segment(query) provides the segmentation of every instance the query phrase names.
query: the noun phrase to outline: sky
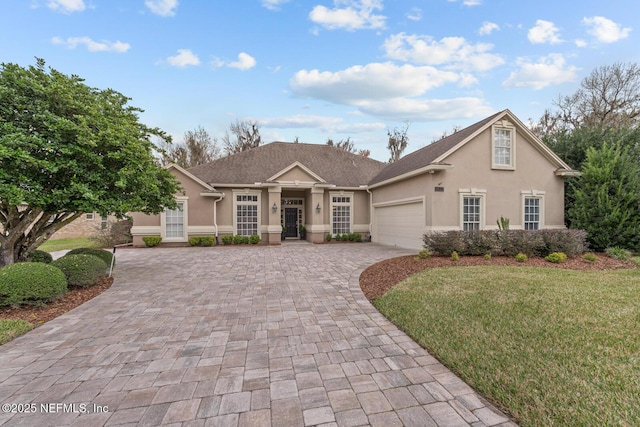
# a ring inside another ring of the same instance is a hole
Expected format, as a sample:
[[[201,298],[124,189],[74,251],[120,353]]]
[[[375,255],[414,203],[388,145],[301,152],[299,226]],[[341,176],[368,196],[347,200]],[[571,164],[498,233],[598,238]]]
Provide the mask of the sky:
[[[561,96],[571,95],[594,69],[616,63],[640,63],[640,2],[636,0],[307,0],[19,0],[0,3],[0,62],[30,66],[39,58],[58,71],[83,77],[88,86],[115,90],[131,98],[130,105],[143,109],[140,122],[164,130],[180,143],[185,132],[202,127],[213,137],[220,139],[235,120],[258,122],[263,142],[295,140],[318,144],[350,138],[356,149],[370,150],[372,159],[388,161],[387,131],[408,126],[409,143],[405,154],[425,146],[456,128],[463,128],[508,107],[524,123],[538,119]]]

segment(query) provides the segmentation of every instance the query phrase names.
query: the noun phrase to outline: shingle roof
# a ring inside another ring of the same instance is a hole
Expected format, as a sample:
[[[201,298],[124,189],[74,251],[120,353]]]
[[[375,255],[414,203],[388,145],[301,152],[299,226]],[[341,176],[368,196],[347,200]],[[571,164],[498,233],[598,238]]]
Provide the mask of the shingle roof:
[[[506,110],[497,113],[455,133],[405,156],[395,162],[390,164],[369,182],[369,185],[373,185],[418,169],[425,167],[470,136],[500,115],[506,112]]]
[[[350,153],[324,144],[322,145],[299,143],[273,142],[256,148],[219,159],[207,164],[196,166],[187,170],[192,174],[211,185],[222,184],[253,184],[257,182],[264,182],[297,161],[322,178],[329,184],[348,187],[354,187],[365,185],[383,169],[386,164],[379,161]]]

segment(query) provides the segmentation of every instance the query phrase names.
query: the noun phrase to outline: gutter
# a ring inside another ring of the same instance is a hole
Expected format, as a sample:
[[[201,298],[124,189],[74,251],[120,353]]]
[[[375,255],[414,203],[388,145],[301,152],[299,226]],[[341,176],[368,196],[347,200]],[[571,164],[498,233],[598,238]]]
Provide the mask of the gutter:
[[[215,236],[216,244],[218,244],[218,234],[217,213],[217,203],[221,201],[225,196],[224,192],[222,192],[220,196],[220,197],[215,200],[214,201],[214,220]]]
[[[369,230],[369,241],[372,241],[372,231],[373,211],[373,206],[372,193],[369,188],[370,187],[366,186],[366,191],[369,195],[370,207],[369,205],[370,211],[370,218],[368,226]]]

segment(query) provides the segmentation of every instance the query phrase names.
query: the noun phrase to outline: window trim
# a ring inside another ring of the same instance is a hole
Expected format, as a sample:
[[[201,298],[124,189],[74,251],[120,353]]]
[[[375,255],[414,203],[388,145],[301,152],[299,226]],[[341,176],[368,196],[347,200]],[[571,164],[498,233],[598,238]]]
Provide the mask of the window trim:
[[[493,125],[491,128],[491,164],[492,169],[503,170],[515,170],[516,166],[516,137],[517,133],[514,125],[507,121],[503,121]],[[506,130],[510,132],[511,139],[510,156],[510,164],[504,164],[496,163],[496,141],[495,134],[497,130]]]
[[[183,237],[166,237],[166,213],[167,209],[165,208],[161,215],[161,236],[164,242],[184,242],[188,241],[188,197],[184,196],[180,196],[176,197],[177,204],[182,204],[183,218]]]
[[[487,189],[459,189],[459,229],[464,231],[464,198],[469,197],[476,197],[480,199],[480,209],[479,230],[482,230],[486,228],[486,197]]]
[[[94,221],[95,217],[95,212],[88,212],[86,213],[85,214],[85,219],[88,221]]]
[[[240,205],[257,205],[257,210],[256,214],[257,216],[257,235],[262,238],[261,234],[261,230],[262,222],[261,224],[262,208],[262,190],[254,190],[245,189],[241,190],[233,190],[233,209],[232,213],[233,221],[233,229],[232,233],[236,235],[238,234],[237,207]],[[237,202],[237,196],[242,196],[244,195],[254,195],[258,197],[256,202]]]
[[[349,233],[353,233],[354,224],[353,220],[354,210],[354,192],[347,192],[341,191],[339,192],[329,192],[329,231],[333,237],[335,236],[334,232],[334,206],[349,206]],[[334,202],[333,199],[335,197],[349,197],[349,202]]]
[[[525,204],[527,199],[539,199],[539,209],[538,230],[543,229],[545,225],[545,217],[544,213],[545,209],[545,203],[544,199],[545,193],[544,191],[534,190],[530,190],[526,191],[521,191],[521,219],[522,229],[526,231],[525,218]]]

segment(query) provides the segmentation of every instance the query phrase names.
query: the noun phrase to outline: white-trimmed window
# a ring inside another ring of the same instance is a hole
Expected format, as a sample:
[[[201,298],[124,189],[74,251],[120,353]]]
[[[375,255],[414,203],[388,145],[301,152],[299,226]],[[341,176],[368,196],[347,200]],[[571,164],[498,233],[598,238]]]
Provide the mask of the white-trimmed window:
[[[543,216],[544,208],[544,192],[538,191],[523,191],[522,194],[523,229],[528,230],[535,230],[542,229],[544,224],[544,214]]]
[[[95,220],[94,219],[94,212],[89,212],[91,213],[86,213],[86,220],[91,221]]]
[[[340,234],[351,233],[352,227],[352,220],[353,208],[352,210],[353,193],[330,193],[331,203],[331,230],[333,235]]]
[[[260,235],[260,191],[246,191],[242,192],[234,192],[234,210],[235,214],[234,219],[234,224],[235,234],[246,236],[250,236],[254,234]]]
[[[499,126],[494,126],[492,129],[492,167],[495,169],[514,169],[515,167],[514,155],[515,151],[515,128]]]
[[[188,199],[186,196],[177,197],[177,209],[165,209],[161,216],[161,233],[163,241],[172,242],[183,242],[187,240],[188,212]]]
[[[485,208],[485,200],[486,190],[480,190],[473,189],[469,190],[459,190],[460,196],[460,228],[465,231],[480,230],[484,228]]]

